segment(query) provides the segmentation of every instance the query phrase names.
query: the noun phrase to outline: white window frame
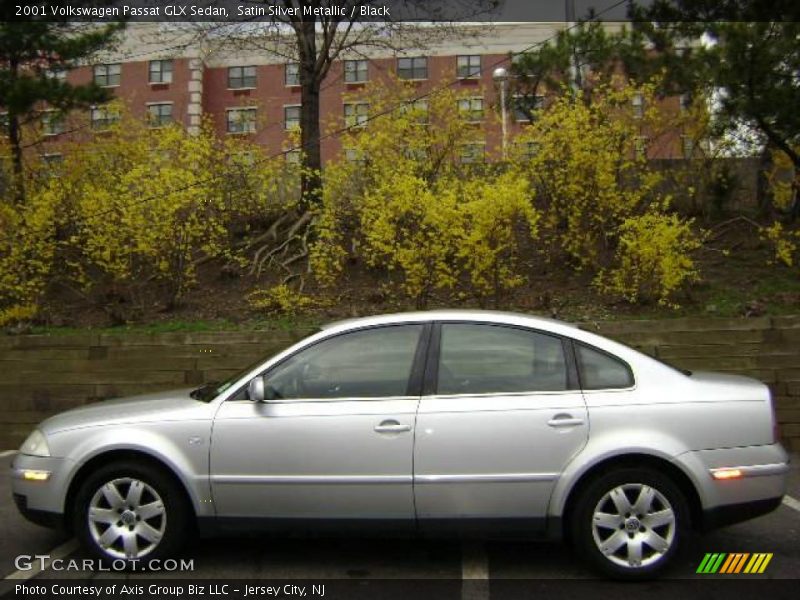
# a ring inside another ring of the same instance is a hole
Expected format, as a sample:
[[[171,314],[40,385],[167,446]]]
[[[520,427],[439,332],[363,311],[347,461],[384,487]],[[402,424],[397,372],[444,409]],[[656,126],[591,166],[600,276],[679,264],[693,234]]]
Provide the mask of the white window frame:
[[[152,129],[158,129],[167,126],[175,121],[174,114],[174,104],[171,100],[166,102],[150,102],[146,103],[148,123],[148,127]],[[169,115],[169,120],[165,122],[162,122],[163,115],[158,114],[158,121],[157,123],[153,121],[153,114],[151,109],[155,107],[162,107],[165,106],[170,106]]]
[[[42,112],[41,118],[42,134],[48,137],[54,137],[60,135],[65,132],[64,121],[64,115],[55,109],[49,109]],[[52,124],[55,122],[61,126],[56,130],[52,130]],[[52,120],[55,115],[56,119]]]
[[[475,96],[471,97],[458,99],[458,105],[459,113],[467,118],[467,123],[482,123],[485,118],[485,109],[483,96]],[[480,102],[480,107],[479,111],[472,105],[476,102]],[[474,114],[480,111],[480,118],[474,118]],[[465,109],[462,105],[467,102],[467,108]]]
[[[407,81],[423,81],[429,78],[428,56],[414,56],[412,57],[399,57],[397,60],[397,74],[398,78]],[[424,61],[424,77],[417,77],[417,71],[423,68],[415,65],[416,61]],[[401,68],[401,61],[411,61],[411,66],[407,68]],[[411,77],[404,77],[402,73],[404,71],[410,71]]]
[[[362,128],[366,126],[369,116],[369,102],[355,101],[357,102],[345,102],[343,110],[344,112],[345,126],[349,128]],[[348,115],[348,107],[353,107],[350,115]],[[362,115],[362,107],[366,107],[363,111]]]
[[[293,62],[285,63],[284,68],[284,85],[287,87],[295,87],[300,86],[300,67],[299,63]]]
[[[232,90],[249,90],[256,89],[258,80],[257,77],[257,69],[256,65],[238,65],[228,67],[227,74],[227,89]],[[232,75],[233,69],[239,69],[240,75],[235,77]],[[245,69],[252,69],[252,75],[245,75]],[[238,80],[241,85],[233,85],[233,80]],[[252,78],[252,82],[247,81]]]
[[[480,79],[482,71],[482,56],[479,54],[468,55],[466,54],[457,56],[456,74],[458,79]],[[477,68],[472,64],[474,59],[477,59]],[[467,63],[462,65],[462,62]]]
[[[93,131],[98,132],[106,131],[114,124],[120,121],[121,117],[120,111],[112,110],[107,105],[101,105],[99,106],[92,106],[90,109],[90,126]],[[95,113],[102,114],[102,118],[98,119],[95,119]],[[102,125],[98,125],[98,123],[102,123]]]
[[[108,88],[115,87],[119,87],[121,83],[121,63],[102,63],[93,65],[93,82],[99,86]],[[100,83],[99,78],[105,78],[105,83]],[[112,78],[115,78],[116,82],[112,82]],[[98,70],[102,70],[103,72],[98,73]],[[112,74],[112,70],[117,72],[113,73]]]
[[[174,66],[174,61],[171,59],[157,59],[148,62],[148,81],[151,85],[170,84],[173,82]],[[154,74],[159,76],[158,80],[153,79]],[[158,65],[158,70],[153,69],[154,65]],[[166,70],[165,68],[166,64],[170,66]]]
[[[302,112],[302,104],[288,104],[283,106],[283,110],[284,114],[283,119],[284,131],[293,131],[299,129],[301,124]],[[297,109],[297,115],[296,124],[292,126],[289,126],[288,111],[290,109]]]
[[[369,61],[365,59],[348,59],[344,61],[343,70],[345,84],[359,84],[369,82]],[[355,68],[348,70],[348,65],[355,65]],[[348,76],[352,74],[355,76],[355,79],[349,79]],[[363,73],[363,79],[361,77]]]
[[[226,108],[226,133],[230,135],[247,135],[257,133],[257,107],[251,106],[241,106],[239,107],[234,107]],[[232,113],[252,113],[253,119],[243,120],[239,122],[248,124],[248,128],[237,131],[233,131],[230,129]]]

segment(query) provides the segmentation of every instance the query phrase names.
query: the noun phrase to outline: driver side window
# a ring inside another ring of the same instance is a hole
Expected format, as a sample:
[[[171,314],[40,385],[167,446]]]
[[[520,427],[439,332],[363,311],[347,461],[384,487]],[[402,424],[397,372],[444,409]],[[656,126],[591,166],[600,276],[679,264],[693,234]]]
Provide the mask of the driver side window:
[[[276,400],[360,398],[380,398],[406,395],[417,346],[423,325],[398,325],[363,330],[337,336],[320,342],[294,355],[267,373],[266,382],[268,396]]]

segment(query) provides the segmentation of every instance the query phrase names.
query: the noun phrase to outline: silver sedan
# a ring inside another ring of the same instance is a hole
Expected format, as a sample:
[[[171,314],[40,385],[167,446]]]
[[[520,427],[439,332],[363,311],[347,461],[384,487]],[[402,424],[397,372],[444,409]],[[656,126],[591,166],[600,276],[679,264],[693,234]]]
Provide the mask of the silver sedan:
[[[584,559],[608,576],[628,578],[652,577],[670,563],[691,532],[763,515],[779,506],[787,483],[788,457],[779,443],[771,397],[766,385],[746,377],[677,370],[633,349],[565,323],[518,314],[472,311],[438,311],[372,317],[333,324],[279,354],[262,360],[224,382],[191,389],[105,402],[72,410],[46,420],[27,438],[14,462],[14,497],[21,512],[34,522],[68,528],[99,558],[131,566],[175,554],[189,534],[266,530],[282,532],[375,529],[386,533],[567,539]]]

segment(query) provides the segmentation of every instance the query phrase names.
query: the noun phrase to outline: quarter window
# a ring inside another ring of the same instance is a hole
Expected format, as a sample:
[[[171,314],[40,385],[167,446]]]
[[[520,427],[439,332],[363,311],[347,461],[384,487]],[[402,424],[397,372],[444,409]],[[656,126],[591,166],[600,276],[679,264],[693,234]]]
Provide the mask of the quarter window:
[[[297,353],[267,374],[266,381],[268,393],[278,400],[309,399],[380,398],[407,395],[410,376],[422,325],[398,325],[352,332],[325,340]]]
[[[632,386],[634,382],[633,375],[628,365],[616,357],[587,346],[576,344],[576,348],[582,388],[586,390],[613,389],[627,388]]]
[[[532,331],[508,327],[477,324],[443,324],[441,331],[440,356],[438,370],[437,393],[442,395],[562,391],[568,389],[567,367],[560,338]]]

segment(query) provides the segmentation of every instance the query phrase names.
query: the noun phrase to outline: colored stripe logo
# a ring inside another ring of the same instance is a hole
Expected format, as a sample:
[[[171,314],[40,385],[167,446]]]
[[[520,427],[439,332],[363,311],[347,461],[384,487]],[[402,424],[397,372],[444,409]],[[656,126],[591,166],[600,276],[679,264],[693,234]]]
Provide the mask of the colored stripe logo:
[[[703,574],[738,574],[742,573],[749,574],[760,574],[765,572],[767,566],[773,557],[773,553],[707,553],[697,569],[696,573]]]

